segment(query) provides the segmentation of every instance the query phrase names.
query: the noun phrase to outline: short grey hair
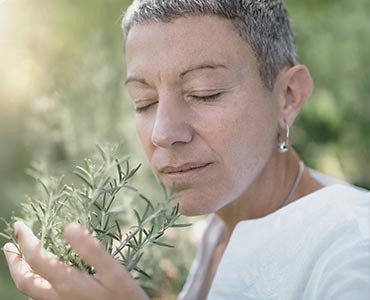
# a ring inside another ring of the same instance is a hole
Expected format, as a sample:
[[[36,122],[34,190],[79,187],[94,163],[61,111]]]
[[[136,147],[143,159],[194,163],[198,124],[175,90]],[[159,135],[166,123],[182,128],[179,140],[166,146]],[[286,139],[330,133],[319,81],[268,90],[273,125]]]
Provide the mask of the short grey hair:
[[[146,23],[153,21],[169,22],[180,17],[196,15],[213,15],[228,19],[232,22],[242,38],[249,44],[257,60],[261,79],[266,87],[272,91],[277,76],[283,67],[297,64],[297,53],[294,38],[287,12],[283,0],[134,0],[124,16],[122,26],[125,38],[133,25]]]

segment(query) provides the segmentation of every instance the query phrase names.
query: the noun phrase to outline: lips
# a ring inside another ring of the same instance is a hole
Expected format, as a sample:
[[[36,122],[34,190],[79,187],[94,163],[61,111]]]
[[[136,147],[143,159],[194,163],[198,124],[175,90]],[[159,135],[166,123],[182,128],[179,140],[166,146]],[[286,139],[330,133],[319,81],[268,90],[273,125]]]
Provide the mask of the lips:
[[[206,173],[208,168],[207,167],[213,163],[201,163],[188,163],[176,165],[168,165],[160,169],[159,168],[159,173],[162,180],[168,184],[176,183],[177,187],[182,188],[180,187],[188,186],[188,184],[192,184],[202,178]]]
[[[166,166],[160,169],[160,173],[169,174],[181,173],[188,172],[194,170],[203,168],[209,165],[211,163],[187,163],[177,166]]]

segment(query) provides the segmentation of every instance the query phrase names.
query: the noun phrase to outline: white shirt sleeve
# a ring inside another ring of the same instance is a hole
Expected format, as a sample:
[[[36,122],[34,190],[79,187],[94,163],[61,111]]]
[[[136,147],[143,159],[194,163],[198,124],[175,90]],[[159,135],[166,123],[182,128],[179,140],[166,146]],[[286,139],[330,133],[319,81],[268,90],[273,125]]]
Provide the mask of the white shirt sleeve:
[[[235,228],[221,261],[208,296],[208,300],[361,300],[370,300],[370,202],[369,193],[360,191],[349,186],[339,185],[333,185],[306,196],[286,207],[262,218],[258,219],[242,221]]]
[[[303,299],[306,300],[318,300],[322,299],[335,300],[370,300],[370,247],[369,240],[362,240],[350,245],[344,245],[322,257],[312,273],[310,280],[306,288]]]

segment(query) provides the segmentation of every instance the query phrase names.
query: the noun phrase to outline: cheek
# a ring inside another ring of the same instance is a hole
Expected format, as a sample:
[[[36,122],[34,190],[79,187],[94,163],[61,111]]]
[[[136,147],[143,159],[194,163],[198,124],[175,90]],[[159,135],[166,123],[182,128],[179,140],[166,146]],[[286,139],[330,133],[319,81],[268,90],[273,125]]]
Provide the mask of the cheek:
[[[222,139],[217,139],[217,146],[223,165],[223,169],[225,173],[223,177],[229,188],[231,198],[236,197],[245,191],[256,178],[262,170],[270,158],[273,151],[275,143],[276,129],[274,118],[254,111],[254,115],[248,112],[237,114],[233,113],[234,119],[227,122],[220,122],[220,124],[227,124],[224,126],[218,126],[218,132],[223,132]]]
[[[150,122],[143,120],[140,116],[136,116],[136,130],[146,155],[150,162],[153,151],[152,136],[152,127]]]

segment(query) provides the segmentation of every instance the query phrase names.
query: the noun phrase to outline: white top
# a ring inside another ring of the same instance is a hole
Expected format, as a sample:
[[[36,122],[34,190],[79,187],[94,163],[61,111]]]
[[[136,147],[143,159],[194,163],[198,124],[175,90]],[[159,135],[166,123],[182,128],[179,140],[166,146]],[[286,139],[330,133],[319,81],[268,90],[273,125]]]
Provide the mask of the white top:
[[[262,218],[243,221],[236,226],[221,261],[208,296],[207,300],[265,300],[269,299],[278,300],[370,300],[370,193],[347,185],[334,184],[304,197],[279,210]],[[207,271],[206,267],[212,258],[214,249],[222,235],[222,222],[214,215],[210,220],[196,258],[191,269],[188,280],[179,298],[186,300],[204,300],[205,296],[201,293],[203,280]]]

